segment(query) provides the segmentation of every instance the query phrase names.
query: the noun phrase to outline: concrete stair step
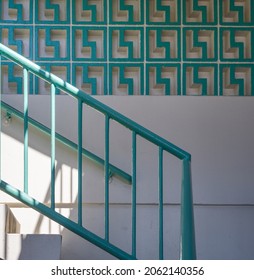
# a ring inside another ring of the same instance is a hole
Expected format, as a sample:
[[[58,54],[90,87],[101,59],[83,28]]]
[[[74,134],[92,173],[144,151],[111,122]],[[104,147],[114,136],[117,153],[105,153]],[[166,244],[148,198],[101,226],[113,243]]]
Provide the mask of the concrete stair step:
[[[6,259],[9,260],[60,260],[61,252],[62,236],[58,234],[29,234],[8,233],[6,236]]]

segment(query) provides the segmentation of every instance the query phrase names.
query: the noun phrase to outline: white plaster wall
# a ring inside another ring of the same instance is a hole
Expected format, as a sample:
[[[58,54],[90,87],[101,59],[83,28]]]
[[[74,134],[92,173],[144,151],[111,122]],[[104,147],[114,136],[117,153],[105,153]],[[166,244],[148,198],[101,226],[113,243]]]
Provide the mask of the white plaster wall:
[[[252,220],[254,209],[254,187],[252,160],[254,153],[254,135],[252,127],[254,122],[254,99],[247,97],[132,97],[106,97],[95,97],[118,110],[192,154],[192,171],[198,258],[203,259],[254,259],[254,245],[252,241],[253,225]],[[157,149],[139,139],[138,144],[138,243],[138,257],[146,259],[156,258],[158,254],[156,247],[158,243],[156,228],[158,222],[157,207]],[[23,208],[12,199],[0,193],[0,202],[10,202],[14,212],[21,224],[21,232],[26,233],[63,233],[62,259],[111,258],[107,254],[59,226],[29,209]],[[166,258],[177,258],[179,254],[179,232],[181,165],[173,156],[165,156],[165,200],[167,204],[165,212]],[[29,139],[30,146],[29,155],[30,166],[29,173],[29,183],[32,195],[39,200],[48,202],[49,198],[50,170],[50,145],[49,138],[31,129]],[[63,214],[76,220],[77,171],[76,153],[60,144],[57,148],[57,206]],[[131,249],[131,226],[124,222],[131,220],[130,202],[131,198],[131,187],[115,178],[110,185],[111,238],[113,243],[127,250]],[[84,225],[103,237],[103,170],[85,159],[84,164]],[[14,118],[9,126],[3,127],[2,142],[2,171],[3,179],[16,186],[22,186],[22,128],[20,121]],[[131,135],[129,131],[112,123],[111,130],[112,136],[110,144],[110,161],[128,172],[131,170]],[[104,133],[104,121],[103,116],[85,106],[84,111],[84,147],[103,157]],[[57,96],[57,131],[73,141],[77,140],[77,116],[75,99],[65,96]],[[50,96],[29,96],[30,116],[48,125],[50,118]],[[22,96],[4,95],[3,99],[17,108],[22,108]]]

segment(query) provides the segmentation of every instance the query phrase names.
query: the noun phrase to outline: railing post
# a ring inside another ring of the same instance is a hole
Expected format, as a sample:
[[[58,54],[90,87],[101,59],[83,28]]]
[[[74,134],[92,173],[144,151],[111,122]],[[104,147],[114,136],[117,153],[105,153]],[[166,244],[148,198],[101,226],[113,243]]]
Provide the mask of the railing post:
[[[137,168],[136,161],[137,155],[136,151],[137,145],[137,137],[136,132],[133,131],[132,134],[132,254],[136,259],[136,223],[137,225],[136,217],[137,213],[136,200],[136,174]]]
[[[109,241],[109,123],[110,117],[109,119],[108,115],[105,115],[105,154],[104,171],[105,189],[105,240],[108,241]]]
[[[83,193],[82,189],[83,183],[82,177],[83,167],[82,157],[83,137],[83,128],[82,130],[83,124],[83,104],[82,100],[79,99],[78,102],[78,223],[81,227],[82,225],[83,218],[82,215],[82,209],[83,197],[82,193]]]
[[[1,105],[0,112],[0,183],[1,181],[2,175],[1,158],[1,153],[2,155],[1,151],[2,131],[2,107]],[[2,56],[0,52],[0,104],[2,104]]]
[[[194,218],[193,201],[192,193],[191,170],[191,163],[190,159],[184,159],[183,162],[182,186],[181,205],[181,234],[180,255],[180,259],[185,260],[191,260],[196,259],[196,255],[195,232]]]
[[[159,168],[158,172],[159,178],[158,182],[159,190],[159,231],[159,258],[161,261],[164,257],[164,253],[163,249],[164,245],[163,244],[164,236],[163,217],[164,216],[163,213],[163,150],[160,146],[159,148],[159,160],[158,164]]]
[[[54,84],[51,84],[51,208],[54,209],[55,209],[55,100],[56,88]]]
[[[23,85],[24,103],[24,192],[27,193],[28,193],[28,70],[24,68],[23,71]]]

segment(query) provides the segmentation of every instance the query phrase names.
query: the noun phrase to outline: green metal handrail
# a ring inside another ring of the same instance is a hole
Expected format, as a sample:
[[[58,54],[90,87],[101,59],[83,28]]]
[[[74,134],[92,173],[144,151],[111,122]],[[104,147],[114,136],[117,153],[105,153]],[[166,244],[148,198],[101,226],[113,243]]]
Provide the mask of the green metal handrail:
[[[24,120],[24,192],[19,191],[1,180],[0,188],[29,206],[59,223],[117,257],[125,259],[135,259],[137,254],[136,237],[136,178],[137,136],[144,138],[158,147],[158,170],[159,214],[159,258],[163,260],[164,256],[163,247],[164,247],[163,238],[163,219],[164,215],[163,208],[163,153],[167,152],[175,156],[181,160],[183,165],[181,211],[181,232],[180,259],[196,259],[195,239],[193,205],[192,198],[191,175],[191,155],[178,147],[102,103],[51,73],[43,70],[39,66],[13,51],[0,43],[0,54],[23,68]],[[28,126],[29,121],[28,112],[28,78],[30,73],[39,77],[47,82],[51,85],[51,127],[50,131],[51,139],[51,208],[50,208],[35,200],[28,195]],[[55,99],[56,89],[59,89],[78,100],[78,143],[76,147],[78,152],[78,219],[77,223],[65,218],[55,211],[55,141],[57,137],[55,130]],[[109,224],[109,178],[111,165],[109,163],[109,153],[110,123],[112,119],[132,131],[132,250],[131,254],[124,252],[110,243]],[[103,162],[104,166],[105,192],[105,220],[104,224],[105,228],[104,239],[101,238],[88,231],[83,227],[82,222],[82,154],[83,150],[82,143],[82,125],[83,103],[104,114],[105,120],[105,149]]]
[[[132,182],[132,176],[128,174],[128,173],[117,167],[115,165],[109,164],[109,166],[110,176],[114,176],[126,183],[131,184]],[[10,116],[13,115],[17,117],[22,120],[24,120],[24,114],[20,111],[3,101],[1,101],[1,106],[6,112],[6,114]],[[51,129],[34,119],[28,116],[28,123],[36,129],[49,136],[51,135]],[[98,156],[86,149],[82,148],[82,152],[83,156],[87,158],[92,161],[92,162],[101,166],[104,166],[104,160],[100,157]],[[78,149],[78,145],[72,141],[67,138],[56,132],[55,135],[56,140],[60,142],[70,148],[76,151]]]

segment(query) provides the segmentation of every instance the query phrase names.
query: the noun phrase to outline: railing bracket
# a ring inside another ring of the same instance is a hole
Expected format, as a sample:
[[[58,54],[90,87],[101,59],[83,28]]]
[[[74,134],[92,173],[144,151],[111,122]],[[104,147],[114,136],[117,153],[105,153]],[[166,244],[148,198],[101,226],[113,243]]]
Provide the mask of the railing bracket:
[[[3,125],[7,127],[8,126],[9,126],[12,120],[12,114],[7,111],[6,114],[3,115],[2,121]]]

